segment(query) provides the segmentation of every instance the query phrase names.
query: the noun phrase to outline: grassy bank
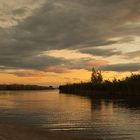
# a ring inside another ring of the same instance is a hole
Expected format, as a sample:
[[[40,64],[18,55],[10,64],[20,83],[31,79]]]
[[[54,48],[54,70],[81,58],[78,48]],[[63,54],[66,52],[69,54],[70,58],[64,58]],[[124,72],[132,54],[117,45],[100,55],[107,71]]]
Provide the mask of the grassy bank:
[[[105,98],[121,98],[134,97],[139,98],[140,96],[140,75],[131,75],[130,77],[126,77],[126,78],[122,80],[104,81],[100,83],[86,82],[88,83],[76,83],[72,84],[62,85],[59,87],[60,93],[67,93],[78,94],[86,96],[102,97]]]

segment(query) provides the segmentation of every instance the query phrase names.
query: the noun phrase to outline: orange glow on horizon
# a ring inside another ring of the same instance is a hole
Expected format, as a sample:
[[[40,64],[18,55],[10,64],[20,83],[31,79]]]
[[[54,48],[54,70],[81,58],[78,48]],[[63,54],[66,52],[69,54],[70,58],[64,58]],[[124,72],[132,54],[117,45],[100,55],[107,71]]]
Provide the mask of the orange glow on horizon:
[[[70,70],[69,72],[63,73],[59,73],[45,72],[41,74],[37,73],[32,74],[27,76],[20,76],[22,77],[13,74],[3,73],[0,74],[0,84],[10,84],[14,83],[21,84],[31,84],[48,85],[53,85],[57,86],[62,84],[71,83],[86,82],[90,81],[91,72],[87,70],[81,69],[79,70]],[[132,74],[131,72],[115,72],[109,71],[111,72],[105,71],[107,72],[102,72],[102,73],[104,80],[113,80],[114,78],[119,79],[126,78],[124,77],[128,76]],[[135,72],[133,73],[138,73],[139,72]]]

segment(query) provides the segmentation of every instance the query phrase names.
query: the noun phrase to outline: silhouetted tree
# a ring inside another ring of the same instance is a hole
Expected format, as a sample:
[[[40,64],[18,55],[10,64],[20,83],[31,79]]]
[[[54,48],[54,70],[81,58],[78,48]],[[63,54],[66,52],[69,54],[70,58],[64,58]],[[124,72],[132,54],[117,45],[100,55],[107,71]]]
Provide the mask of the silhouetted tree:
[[[91,79],[91,83],[95,83],[96,84],[104,82],[103,81],[103,77],[101,73],[101,71],[96,71],[93,67],[92,72]]]

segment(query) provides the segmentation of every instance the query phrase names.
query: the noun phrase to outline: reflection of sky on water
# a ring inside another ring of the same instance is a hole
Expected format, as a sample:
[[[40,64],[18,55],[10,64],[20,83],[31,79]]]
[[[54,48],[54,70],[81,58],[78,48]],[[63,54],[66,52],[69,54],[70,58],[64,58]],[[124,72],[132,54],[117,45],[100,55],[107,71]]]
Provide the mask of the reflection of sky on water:
[[[36,126],[51,130],[65,130],[86,135],[91,135],[100,136],[105,138],[118,139],[126,139],[128,140],[134,138],[138,140],[140,128],[140,110],[139,106],[132,105],[132,109],[130,103],[122,101],[100,100],[96,100],[78,96],[61,94],[58,94],[58,91],[29,91],[15,92],[11,92],[2,93],[2,91],[0,95],[0,122],[10,122],[23,123],[26,125],[36,125]]]

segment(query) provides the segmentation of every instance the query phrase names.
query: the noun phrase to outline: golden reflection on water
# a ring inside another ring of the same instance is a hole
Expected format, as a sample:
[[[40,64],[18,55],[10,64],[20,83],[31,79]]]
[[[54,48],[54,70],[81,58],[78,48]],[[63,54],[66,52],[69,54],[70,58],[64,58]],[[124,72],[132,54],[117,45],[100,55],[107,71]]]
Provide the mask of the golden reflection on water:
[[[30,91],[28,94],[28,91],[24,92],[25,91],[19,92],[21,93],[13,91],[12,93],[6,93],[0,94],[0,108],[14,109],[21,110],[25,110],[29,112],[43,112],[43,115],[48,114],[48,110],[50,112],[54,112],[54,117],[55,115],[55,111],[58,115],[62,112],[66,114],[63,116],[61,116],[64,120],[68,118],[66,117],[69,117],[69,119],[89,119],[91,115],[91,103],[89,99],[84,98],[80,98],[77,96],[76,95],[73,99],[73,96],[67,96],[59,94],[60,93],[56,94],[56,91],[47,91],[42,91],[38,92],[34,91]],[[2,105],[4,104],[5,106]],[[86,111],[85,109],[86,107]]]
[[[0,108],[19,110],[26,110],[26,112],[39,112],[43,113],[43,115],[47,117],[48,113],[49,112],[53,112],[52,114],[55,119],[57,119],[57,116],[59,119],[70,120],[91,120],[94,115],[98,111],[100,110],[100,119],[104,120],[105,119],[110,119],[111,116],[112,118],[113,112],[113,106],[112,102],[107,103],[103,101],[102,101],[98,103],[94,102],[94,101],[87,98],[71,95],[60,94],[56,94],[56,91],[39,91],[41,92],[35,91],[21,91],[20,93],[17,91],[12,91],[14,92],[0,94]],[[109,117],[106,117],[106,113],[107,115]]]
[[[104,100],[98,101],[83,97],[72,95],[59,94],[58,92],[56,95],[56,91],[14,91],[10,92],[4,92],[0,93],[0,108],[10,109],[25,110],[31,112],[43,112],[44,115],[50,111],[55,113],[55,112],[59,114],[61,112],[66,113],[70,116],[64,115],[62,119],[66,119],[64,117],[68,117],[75,120],[82,119],[88,120],[92,118],[96,112],[100,112],[100,119],[105,120],[103,119],[108,119],[108,120],[114,116],[114,109],[113,102],[105,102]]]
[[[87,97],[83,97],[74,95],[63,94],[59,94],[57,90],[52,91],[20,91],[0,92],[0,121],[4,121],[2,119],[6,121],[11,120],[19,121],[19,124],[21,120],[25,124],[31,124],[35,125],[38,124],[42,127],[44,127],[50,130],[90,130],[93,134],[104,135],[108,136],[109,132],[111,139],[115,134],[116,139],[125,137],[132,136],[131,138],[138,140],[139,136],[140,124],[139,116],[140,118],[140,113],[138,109],[130,109],[125,106],[116,104],[113,100],[95,100]]]

